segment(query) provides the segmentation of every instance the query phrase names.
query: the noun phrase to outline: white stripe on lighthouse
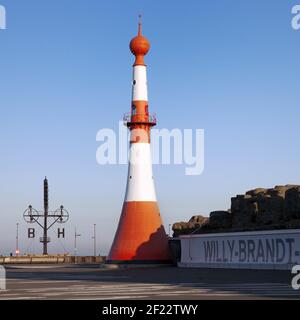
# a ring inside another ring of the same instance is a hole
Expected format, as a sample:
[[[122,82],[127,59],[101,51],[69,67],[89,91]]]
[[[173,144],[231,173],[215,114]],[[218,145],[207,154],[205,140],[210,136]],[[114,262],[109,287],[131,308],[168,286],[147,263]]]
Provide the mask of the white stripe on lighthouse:
[[[152,169],[151,148],[149,143],[132,143],[130,147],[129,166],[126,192],[125,199],[126,202],[133,201],[156,201],[156,196],[153,177]]]
[[[132,101],[148,101],[147,84],[147,75],[146,66],[145,66],[138,65],[133,67],[133,76],[132,97]]]

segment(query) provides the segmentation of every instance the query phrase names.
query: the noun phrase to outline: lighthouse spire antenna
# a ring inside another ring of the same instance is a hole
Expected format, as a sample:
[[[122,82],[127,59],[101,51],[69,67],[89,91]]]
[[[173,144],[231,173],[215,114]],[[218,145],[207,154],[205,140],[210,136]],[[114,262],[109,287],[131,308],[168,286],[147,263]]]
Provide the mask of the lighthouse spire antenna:
[[[138,30],[138,35],[141,35],[142,33],[142,14],[139,14],[138,18],[139,16]]]

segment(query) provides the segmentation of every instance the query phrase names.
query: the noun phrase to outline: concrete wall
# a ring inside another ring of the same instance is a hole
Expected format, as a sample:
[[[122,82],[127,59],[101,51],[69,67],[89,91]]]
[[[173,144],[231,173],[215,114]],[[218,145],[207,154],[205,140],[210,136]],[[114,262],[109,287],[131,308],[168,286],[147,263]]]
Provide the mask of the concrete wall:
[[[295,265],[300,263],[300,229],[288,230],[260,231],[248,232],[224,233],[180,236],[181,248],[181,257],[178,267],[227,268],[265,269],[284,269],[289,270]]]
[[[3,264],[48,264],[71,263],[75,263],[75,259],[76,259],[76,263],[80,264],[83,263],[104,263],[106,257],[95,256],[77,256],[76,258],[73,256],[22,256],[18,257],[0,257],[0,265]]]

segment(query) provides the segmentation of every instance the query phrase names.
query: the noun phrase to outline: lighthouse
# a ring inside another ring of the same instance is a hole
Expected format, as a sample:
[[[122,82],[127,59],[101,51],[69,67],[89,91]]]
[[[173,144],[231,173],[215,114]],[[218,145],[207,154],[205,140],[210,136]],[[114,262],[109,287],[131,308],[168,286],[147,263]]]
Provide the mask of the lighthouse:
[[[157,201],[152,170],[150,135],[151,128],[156,125],[156,116],[149,114],[147,82],[147,68],[143,58],[149,51],[150,47],[150,43],[142,34],[142,24],[139,20],[138,35],[131,40],[130,45],[130,49],[135,58],[133,66],[132,93],[132,100],[130,112],[124,116],[124,122],[130,131],[130,140],[129,163],[126,192],[122,210],[118,226],[110,252],[107,259],[107,263],[167,263],[171,261],[168,240],[162,221]]]

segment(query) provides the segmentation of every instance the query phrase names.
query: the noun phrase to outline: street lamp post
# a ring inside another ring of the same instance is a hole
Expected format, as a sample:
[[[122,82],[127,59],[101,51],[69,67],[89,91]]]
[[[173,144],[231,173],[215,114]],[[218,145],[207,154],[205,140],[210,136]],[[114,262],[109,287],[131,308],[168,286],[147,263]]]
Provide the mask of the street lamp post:
[[[96,250],[97,252],[96,247],[96,224],[94,224],[94,233],[92,238],[94,241],[94,257],[96,257]]]
[[[16,232],[16,252],[15,250],[16,256],[19,256],[20,251],[19,250],[19,223],[17,223],[16,226],[17,227]]]
[[[172,225],[170,223],[169,225],[169,237],[171,237],[171,229]]]
[[[81,235],[82,234],[78,234],[76,230],[76,226],[75,228],[74,241],[74,249],[75,263],[76,265],[76,259],[78,250],[77,247],[77,237],[80,237]]]

